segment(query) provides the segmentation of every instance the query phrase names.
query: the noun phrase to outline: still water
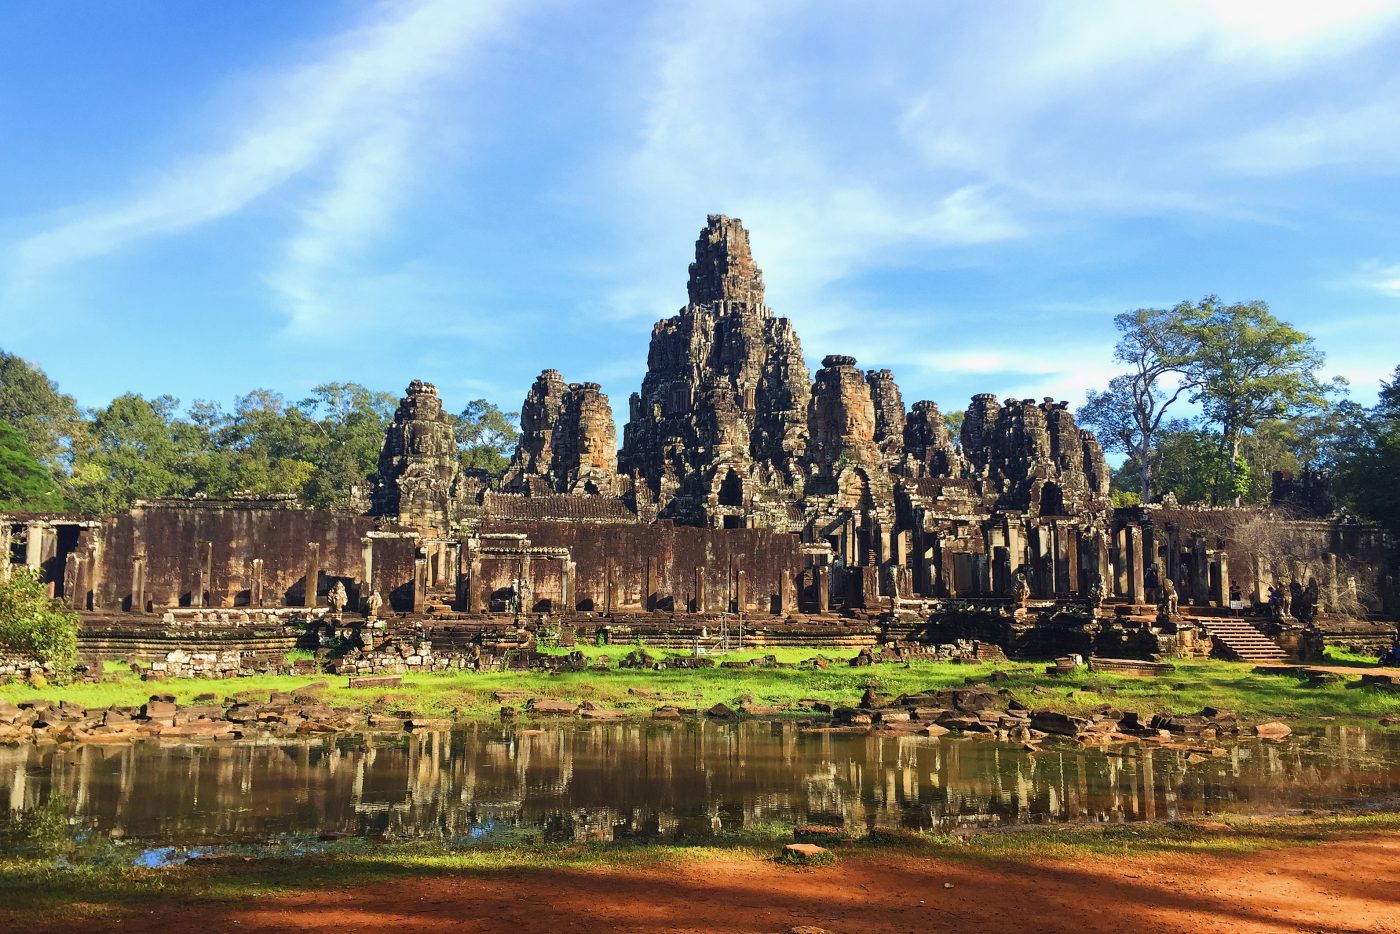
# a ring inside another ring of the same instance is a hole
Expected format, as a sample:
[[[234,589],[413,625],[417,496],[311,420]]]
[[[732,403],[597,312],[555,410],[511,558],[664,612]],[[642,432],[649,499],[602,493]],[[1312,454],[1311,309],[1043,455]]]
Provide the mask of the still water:
[[[1068,747],[1035,752],[983,740],[805,732],[792,723],[569,723],[539,732],[477,724],[448,732],[220,743],[0,748],[0,809],[33,810],[53,797],[67,802],[74,831],[180,846],[264,841],[284,835],[341,834],[379,839],[514,840],[696,839],[776,822],[836,823],[856,832],[877,827],[945,830],[1026,822],[1131,821],[1317,807],[1400,795],[1400,734],[1336,726],[1300,735],[1283,744],[1244,739],[1209,761],[1188,765],[1183,751],[1132,747],[1109,752]]]

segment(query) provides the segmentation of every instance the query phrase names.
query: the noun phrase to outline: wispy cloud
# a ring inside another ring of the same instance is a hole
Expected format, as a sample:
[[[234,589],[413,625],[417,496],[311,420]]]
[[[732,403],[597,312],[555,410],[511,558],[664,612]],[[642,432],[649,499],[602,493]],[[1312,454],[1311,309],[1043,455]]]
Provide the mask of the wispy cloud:
[[[325,299],[325,279],[344,272],[358,249],[378,235],[413,180],[415,144],[430,126],[440,92],[463,70],[473,48],[501,25],[506,4],[420,0],[377,6],[365,22],[322,46],[313,60],[262,78],[254,105],[231,121],[223,148],[180,158],[161,168],[126,197],[79,209],[66,221],[27,239],[19,246],[16,283],[22,287],[40,282],[67,266],[147,240],[184,232],[234,215],[273,192],[304,180],[312,192],[289,191],[292,202],[302,201],[278,266],[267,275],[295,329],[321,324],[333,311]]]

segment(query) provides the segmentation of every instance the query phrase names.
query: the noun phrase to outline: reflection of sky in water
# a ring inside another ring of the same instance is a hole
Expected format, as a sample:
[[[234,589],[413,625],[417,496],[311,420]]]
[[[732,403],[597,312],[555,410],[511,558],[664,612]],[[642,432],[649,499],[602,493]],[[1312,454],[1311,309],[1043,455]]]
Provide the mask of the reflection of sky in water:
[[[321,835],[367,839],[430,839],[463,846],[548,840],[694,839],[781,823],[822,822],[862,830],[880,826],[940,830],[1037,822],[1150,820],[1225,812],[1273,811],[1400,794],[1400,734],[1331,727],[1279,745],[1248,738],[1203,763],[1187,764],[1184,751],[1131,746],[1107,751],[1064,746],[1035,753],[983,740],[802,732],[794,723],[694,723],[567,724],[529,735],[482,724],[447,733],[209,744],[0,748],[0,803],[24,812],[55,796],[71,803],[72,831],[174,845],[225,845],[282,839],[283,853]],[[143,852],[141,866],[190,855],[163,847]]]

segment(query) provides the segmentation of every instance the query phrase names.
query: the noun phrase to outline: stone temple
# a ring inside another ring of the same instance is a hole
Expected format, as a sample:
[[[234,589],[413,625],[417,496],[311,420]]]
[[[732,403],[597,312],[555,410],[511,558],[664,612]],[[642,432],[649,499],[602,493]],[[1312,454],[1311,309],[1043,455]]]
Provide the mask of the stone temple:
[[[689,646],[741,624],[748,644],[978,641],[1017,654],[1085,653],[1141,657],[1231,649],[1211,627],[1234,581],[1262,603],[1269,586],[1296,587],[1312,618],[1274,620],[1271,646],[1300,655],[1325,637],[1366,645],[1394,637],[1394,548],[1385,532],[1324,509],[1205,510],[1166,506],[1114,510],[1103,452],[1063,401],[974,396],[955,435],[934,401],[905,402],[893,374],[832,353],[811,373],[794,324],[769,309],[748,232],[737,219],[712,214],[697,239],[683,308],[653,327],[643,385],[627,402],[620,438],[611,402],[596,383],[570,382],[556,369],[542,370],[521,406],[521,441],[499,481],[458,469],[451,419],[433,385],[414,380],[396,410],[360,515],[305,510],[290,500],[154,501],[112,517],[0,516],[0,561],[41,567],[57,592],[85,612],[85,647],[97,655],[189,639],[189,628],[247,651],[291,620],[320,620],[339,587],[356,610],[442,645],[494,643],[544,620],[579,637]],[[1319,501],[1314,480],[1278,479],[1292,503]]]

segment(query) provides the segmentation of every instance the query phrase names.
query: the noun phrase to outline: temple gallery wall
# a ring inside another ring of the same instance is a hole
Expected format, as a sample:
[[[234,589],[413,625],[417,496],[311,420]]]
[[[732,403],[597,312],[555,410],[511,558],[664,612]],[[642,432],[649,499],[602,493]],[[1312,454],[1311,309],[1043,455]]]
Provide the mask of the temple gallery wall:
[[[643,384],[627,401],[620,433],[611,402],[598,386],[543,369],[522,404],[520,442],[500,482],[458,469],[452,423],[434,386],[415,380],[402,398],[356,515],[306,510],[291,499],[153,501],[114,516],[0,515],[0,574],[19,564],[33,567],[98,630],[108,633],[186,625],[234,629],[254,621],[318,618],[330,610],[472,635],[544,618],[582,632],[624,627],[641,638],[680,636],[742,614],[752,640],[817,639],[981,639],[1026,653],[1078,648],[1141,656],[1209,650],[1211,633],[1192,622],[1225,605],[1232,582],[1262,604],[1273,585],[1296,597],[1272,624],[1316,630],[1325,638],[1380,641],[1395,635],[1395,551],[1387,533],[1336,513],[1321,477],[1278,477],[1275,509],[1110,508],[1108,468],[1095,436],[1078,427],[1066,402],[977,395],[968,404],[957,438],[934,402],[905,402],[890,370],[862,370],[853,357],[832,354],[810,373],[794,324],[766,307],[763,278],[739,220],[714,215],[697,238],[683,309],[654,325]]]

